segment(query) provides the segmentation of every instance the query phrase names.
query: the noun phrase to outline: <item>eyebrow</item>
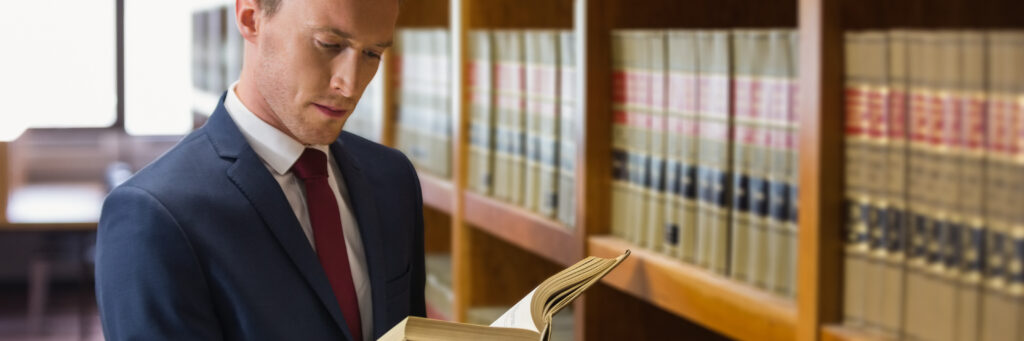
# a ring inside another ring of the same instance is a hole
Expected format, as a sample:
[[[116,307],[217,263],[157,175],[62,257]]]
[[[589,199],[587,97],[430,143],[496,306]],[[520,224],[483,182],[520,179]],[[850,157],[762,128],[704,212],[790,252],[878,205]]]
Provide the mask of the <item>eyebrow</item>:
[[[336,28],[324,26],[312,26],[313,31],[327,32],[331,33],[346,39],[353,39],[353,34],[340,30]],[[378,43],[374,45],[380,48],[387,48],[393,46],[393,41],[387,41],[385,42]]]

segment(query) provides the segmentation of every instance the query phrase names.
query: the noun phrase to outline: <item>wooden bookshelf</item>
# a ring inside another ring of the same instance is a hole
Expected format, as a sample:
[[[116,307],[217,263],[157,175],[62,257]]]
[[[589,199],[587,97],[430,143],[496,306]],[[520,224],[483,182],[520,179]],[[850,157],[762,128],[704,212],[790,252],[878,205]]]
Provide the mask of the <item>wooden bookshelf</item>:
[[[575,304],[576,340],[629,338],[658,339],[678,337],[672,326],[688,323],[740,340],[885,340],[872,334],[841,326],[842,270],[843,178],[843,32],[850,29],[1023,27],[1024,23],[1010,13],[1024,13],[1024,2],[1009,0],[975,2],[967,0],[903,1],[867,0],[691,0],[428,0],[403,3],[399,28],[448,27],[451,33],[453,131],[452,180],[443,180],[421,173],[425,205],[450,215],[455,300],[453,319],[464,322],[467,307],[507,303],[544,276],[587,255],[611,257],[631,248],[633,256]],[[797,298],[783,298],[609,236],[611,167],[611,31],[630,28],[795,28],[800,36],[799,88],[800,220],[798,232]],[[478,29],[536,29],[572,29],[576,35],[578,100],[577,127],[576,227],[571,229],[520,207],[466,190],[469,124],[466,33]],[[393,106],[385,106],[384,142],[392,141]],[[628,307],[629,313],[615,311],[610,305]],[[716,339],[712,333],[702,329],[694,333]],[[542,270],[531,269],[531,263],[542,263]],[[500,276],[481,275],[496,270]]]
[[[463,194],[465,209],[465,221],[473,226],[505,241],[567,267],[582,259],[574,231],[549,218],[543,217],[527,210],[501,201],[471,192],[465,190]]]
[[[857,329],[839,325],[827,325],[822,328],[821,341],[891,341],[893,339]]]
[[[621,239],[609,236],[593,236],[588,238],[589,256],[614,257],[626,249],[632,249],[632,255],[604,279],[604,283],[648,302],[654,305],[730,337],[745,340],[794,340],[797,311],[792,301],[734,281],[706,270],[639,247]]]
[[[452,214],[453,204],[455,193],[453,184],[449,181],[421,171],[418,172],[423,198],[424,205],[448,214]]]

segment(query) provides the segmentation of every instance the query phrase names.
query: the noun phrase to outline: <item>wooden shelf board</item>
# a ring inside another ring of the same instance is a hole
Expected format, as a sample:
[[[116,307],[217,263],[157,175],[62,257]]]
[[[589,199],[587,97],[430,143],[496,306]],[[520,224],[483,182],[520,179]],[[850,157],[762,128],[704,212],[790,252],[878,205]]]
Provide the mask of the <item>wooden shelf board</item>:
[[[419,181],[420,181],[424,205],[425,205],[450,215],[452,214],[454,195],[454,187],[451,181],[439,178],[433,175],[418,170]]]
[[[821,341],[887,341],[892,339],[884,336],[850,327],[841,325],[827,325],[822,328]]]
[[[574,231],[556,221],[536,214],[523,208],[472,192],[464,192],[465,221],[476,228],[505,241],[562,265],[569,266],[580,260],[582,255],[578,248],[578,244]]]
[[[608,258],[618,256],[626,249],[632,249],[631,256],[603,279],[604,283],[642,299],[654,305],[730,337],[742,340],[794,340],[797,315],[795,304],[791,301],[715,274],[690,264],[647,250],[616,237],[606,236],[593,236],[588,239],[589,255]]]
[[[56,232],[60,231],[69,232],[80,231],[84,232],[95,231],[97,228],[97,222],[73,222],[51,223],[22,223],[0,222],[0,232]]]

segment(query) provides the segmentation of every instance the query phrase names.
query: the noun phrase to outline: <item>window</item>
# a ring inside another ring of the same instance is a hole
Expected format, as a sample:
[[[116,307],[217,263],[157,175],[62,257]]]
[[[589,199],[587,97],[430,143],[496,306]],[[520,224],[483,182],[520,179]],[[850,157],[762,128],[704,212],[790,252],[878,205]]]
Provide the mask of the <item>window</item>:
[[[6,2],[0,16],[0,46],[4,47],[0,55],[0,88],[3,106],[0,110],[0,135],[11,134],[16,136],[26,127],[110,127],[116,120],[116,40],[115,1],[54,0],[50,1],[28,1]]]

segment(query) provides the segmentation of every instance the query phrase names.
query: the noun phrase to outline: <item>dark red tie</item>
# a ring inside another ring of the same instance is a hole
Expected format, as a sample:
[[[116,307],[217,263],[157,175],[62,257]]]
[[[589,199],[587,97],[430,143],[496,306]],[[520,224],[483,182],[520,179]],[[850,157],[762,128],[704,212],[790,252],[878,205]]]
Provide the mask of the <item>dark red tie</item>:
[[[356,341],[362,341],[361,319],[343,232],[338,203],[329,185],[326,154],[316,149],[307,148],[292,167],[293,171],[305,185],[307,205],[318,257],[322,266],[325,271],[350,332]]]

